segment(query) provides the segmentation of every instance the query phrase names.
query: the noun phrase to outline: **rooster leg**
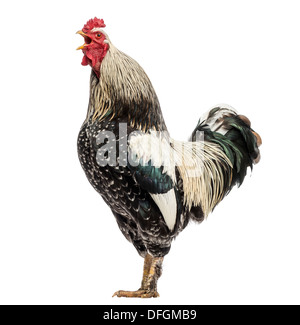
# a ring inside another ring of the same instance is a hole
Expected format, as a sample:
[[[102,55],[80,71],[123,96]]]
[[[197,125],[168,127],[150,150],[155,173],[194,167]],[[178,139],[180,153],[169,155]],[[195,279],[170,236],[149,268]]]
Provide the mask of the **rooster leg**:
[[[157,279],[161,276],[162,272],[162,265],[163,257],[153,257],[149,254],[147,254],[144,260],[144,266],[143,277],[141,285],[141,288],[136,291],[126,291],[120,290],[114,293],[113,298],[114,296],[121,297],[132,297],[145,298],[158,297],[159,295],[157,291]]]
[[[143,273],[143,277],[140,290],[146,290],[147,288],[147,282],[150,270],[153,257],[149,254],[147,252],[147,254],[144,259],[144,266]]]

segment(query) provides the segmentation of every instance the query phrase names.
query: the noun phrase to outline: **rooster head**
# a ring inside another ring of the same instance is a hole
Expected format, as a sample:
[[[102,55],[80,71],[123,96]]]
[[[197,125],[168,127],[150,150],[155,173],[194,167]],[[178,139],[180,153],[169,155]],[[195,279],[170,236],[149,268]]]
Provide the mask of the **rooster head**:
[[[85,43],[81,46],[76,49],[78,50],[82,49],[84,56],[81,63],[83,65],[90,65],[98,77],[100,77],[100,67],[101,63],[105,56],[108,50],[109,46],[107,41],[106,36],[102,30],[102,28],[106,26],[104,23],[103,19],[99,19],[95,17],[94,19],[90,19],[84,26],[81,30],[76,33],[84,37]]]

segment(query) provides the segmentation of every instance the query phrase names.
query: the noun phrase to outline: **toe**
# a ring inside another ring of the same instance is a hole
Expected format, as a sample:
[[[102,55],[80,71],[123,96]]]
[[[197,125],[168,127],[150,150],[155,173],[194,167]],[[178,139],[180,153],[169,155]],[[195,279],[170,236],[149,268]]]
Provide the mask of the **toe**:
[[[159,297],[159,295],[157,291],[150,291],[139,289],[141,290],[133,291],[128,291],[120,290],[115,292],[112,297],[118,296],[116,297],[138,298],[146,298]]]

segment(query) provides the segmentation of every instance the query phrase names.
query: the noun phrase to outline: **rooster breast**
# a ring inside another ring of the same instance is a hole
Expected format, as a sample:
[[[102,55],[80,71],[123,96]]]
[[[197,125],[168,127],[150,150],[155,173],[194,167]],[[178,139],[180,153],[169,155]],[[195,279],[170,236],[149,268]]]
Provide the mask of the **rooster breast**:
[[[97,144],[97,136],[100,131],[107,131],[111,132],[115,135],[116,161],[119,161],[119,146],[121,139],[119,136],[119,124],[126,122],[119,118],[111,121],[105,119],[100,122],[94,122],[88,121],[82,126],[78,138],[78,155],[82,166],[90,183],[110,207],[124,236],[135,246],[141,256],[145,256],[147,252],[155,256],[163,256],[168,253],[172,240],[178,233],[180,227],[177,225],[171,229],[166,222],[163,215],[166,211],[161,211],[159,202],[163,200],[163,195],[159,197],[159,193],[149,193],[145,188],[147,170],[141,170],[137,167],[130,167],[119,164],[115,166],[101,166],[97,160],[97,152],[103,144]],[[141,185],[141,173],[145,182]]]

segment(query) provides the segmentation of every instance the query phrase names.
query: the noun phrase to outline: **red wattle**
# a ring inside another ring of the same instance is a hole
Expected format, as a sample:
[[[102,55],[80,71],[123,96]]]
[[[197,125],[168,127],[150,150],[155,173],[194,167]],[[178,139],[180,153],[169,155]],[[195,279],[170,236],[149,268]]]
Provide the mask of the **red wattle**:
[[[83,66],[87,66],[88,65],[88,61],[86,55],[84,55],[81,63]]]

